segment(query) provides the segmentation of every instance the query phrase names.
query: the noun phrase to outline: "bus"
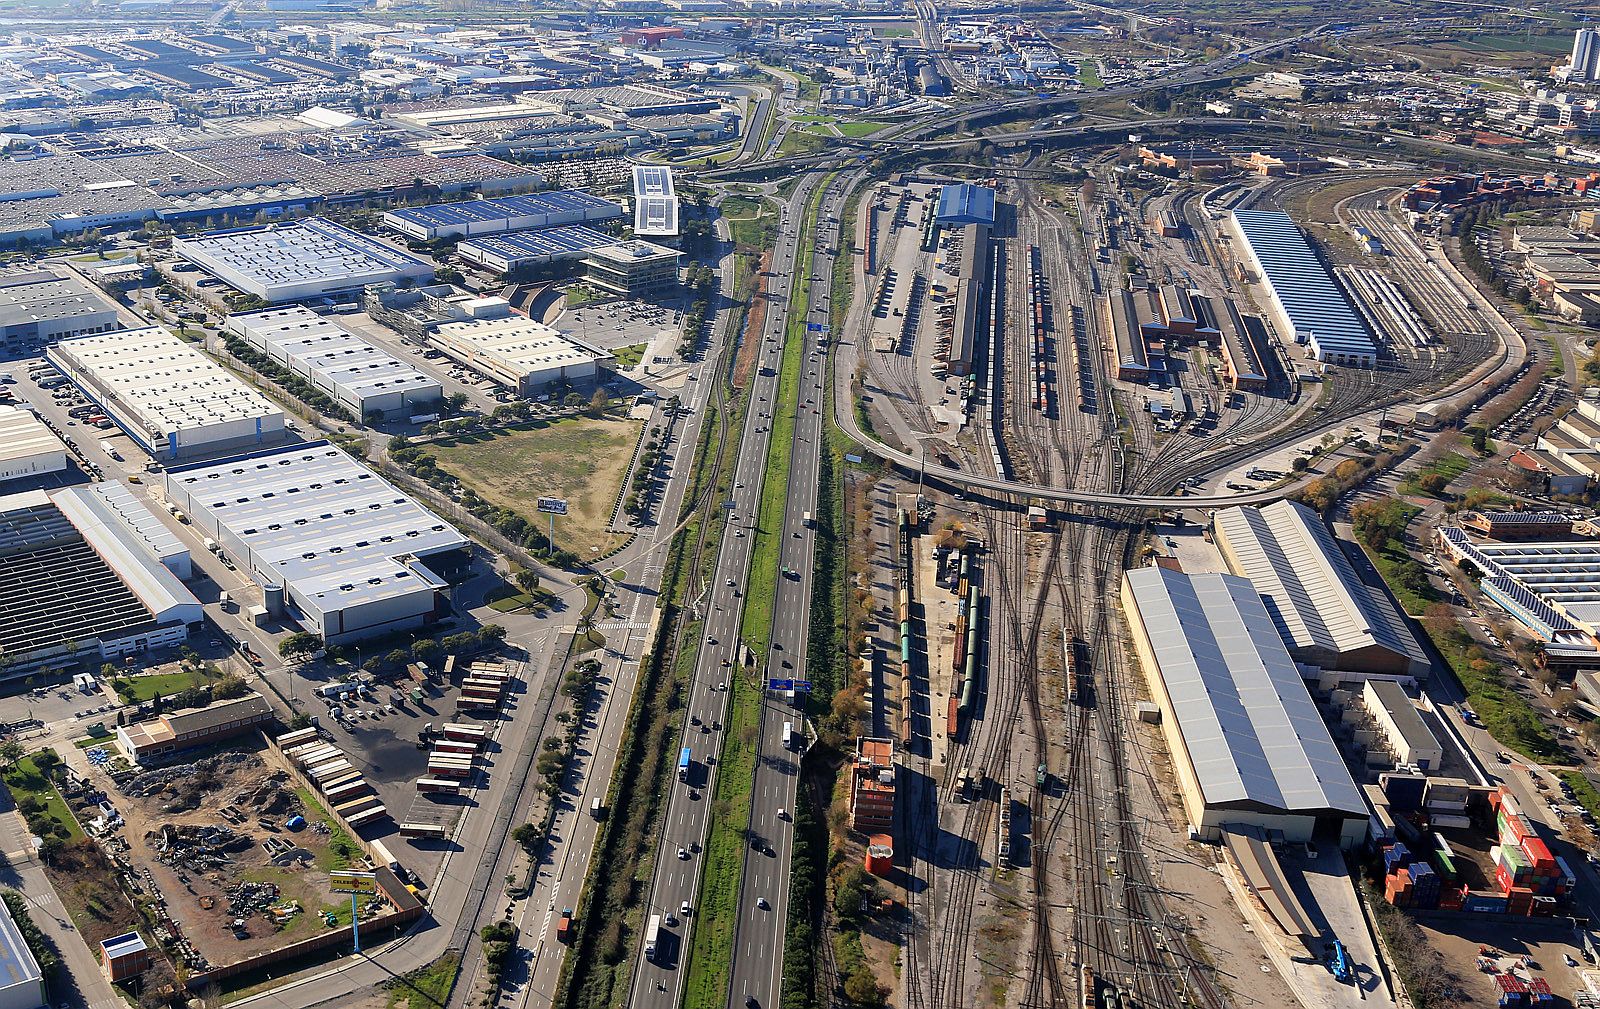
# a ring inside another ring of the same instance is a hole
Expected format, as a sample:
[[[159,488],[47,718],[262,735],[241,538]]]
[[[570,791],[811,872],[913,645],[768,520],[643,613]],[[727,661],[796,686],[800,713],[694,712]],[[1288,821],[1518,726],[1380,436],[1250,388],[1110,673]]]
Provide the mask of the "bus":
[[[677,775],[680,782],[687,782],[691,760],[691,749],[686,746],[681,749],[678,764]]]

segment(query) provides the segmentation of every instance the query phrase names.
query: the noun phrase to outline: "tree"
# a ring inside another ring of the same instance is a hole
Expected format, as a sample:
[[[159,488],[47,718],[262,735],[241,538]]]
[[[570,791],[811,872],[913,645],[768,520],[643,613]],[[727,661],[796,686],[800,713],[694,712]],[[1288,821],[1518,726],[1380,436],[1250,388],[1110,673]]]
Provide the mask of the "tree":
[[[885,1001],[885,994],[875,975],[869,966],[863,963],[850,973],[846,979],[843,987],[845,996],[857,1006],[882,1006]]]
[[[61,762],[59,756],[51,749],[45,749],[34,755],[34,762],[41,772],[47,772],[52,768]]]
[[[278,650],[280,657],[290,661],[305,661],[323,647],[323,640],[314,633],[301,631],[291,634],[279,643]]]
[[[539,845],[543,842],[544,836],[539,827],[534,824],[525,822],[513,829],[510,835],[511,839],[531,855]]]
[[[540,578],[536,571],[524,568],[517,571],[514,577],[515,583],[526,593],[532,593],[540,587]]]
[[[211,693],[213,698],[217,700],[225,700],[243,696],[249,689],[243,678],[236,674],[229,674],[219,679],[213,683]]]
[[[588,409],[590,415],[596,417],[600,416],[603,412],[608,402],[608,398],[604,389],[597,387],[590,399]]]
[[[13,766],[25,755],[25,751],[21,743],[14,739],[8,739],[0,743],[0,764],[8,767]]]
[[[582,395],[576,392],[569,392],[563,399],[563,406],[570,409],[574,409],[582,405],[584,401]]]
[[[459,413],[469,402],[469,398],[465,393],[459,392],[454,392],[445,397],[443,402],[446,413],[451,414]]]

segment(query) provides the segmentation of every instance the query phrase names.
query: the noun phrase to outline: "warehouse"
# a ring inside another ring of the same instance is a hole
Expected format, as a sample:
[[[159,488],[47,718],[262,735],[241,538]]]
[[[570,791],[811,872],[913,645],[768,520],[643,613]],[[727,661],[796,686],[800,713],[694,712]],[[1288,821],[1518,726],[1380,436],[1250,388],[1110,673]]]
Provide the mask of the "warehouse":
[[[73,277],[62,278],[48,271],[34,270],[0,277],[0,356],[18,356],[34,353],[56,340],[87,334],[109,332],[119,327],[115,307],[81,281]]]
[[[45,661],[73,652],[106,660],[182,644],[187,638],[188,626],[203,619],[201,604],[154,552],[146,528],[160,522],[129,494],[125,499],[107,496],[92,484],[51,492],[29,491],[0,498],[0,652],[9,658],[0,677],[27,676]]]
[[[535,231],[517,232],[463,241],[456,248],[457,257],[464,262],[498,273],[504,274],[561,261],[583,259],[595,250],[618,244],[616,237],[585,226],[575,225]]]
[[[635,165],[633,169],[634,221],[634,235],[646,237],[672,237],[679,234],[679,202],[675,193],[672,170],[666,166]]]
[[[1343,291],[1290,217],[1281,211],[1234,210],[1231,218],[1249,267],[1259,276],[1273,319],[1282,333],[1308,345],[1316,361],[1367,367],[1376,366],[1376,346],[1371,335]]]
[[[1197,333],[1216,332],[1223,360],[1225,375],[1234,389],[1263,392],[1269,388],[1270,380],[1267,371],[1267,361],[1271,359],[1271,349],[1260,344],[1265,335],[1258,319],[1252,319],[1248,325],[1231,299],[1219,296],[1210,298],[1197,295],[1191,300],[1198,318]]]
[[[49,350],[47,357],[149,455],[160,460],[177,460],[281,440],[285,436],[284,414],[255,390],[164,328],[152,327],[64,341]]]
[[[542,387],[558,382],[575,386],[596,382],[601,364],[611,359],[607,352],[578,343],[549,326],[516,314],[495,318],[482,318],[442,323],[426,335],[430,345],[469,368],[523,396],[531,396]]]
[[[358,290],[372,283],[429,281],[434,267],[397,249],[331,221],[315,218],[293,223],[217,232],[174,239],[173,248],[178,255],[234,288],[273,303],[310,299]]]
[[[220,550],[264,587],[268,612],[290,612],[305,628],[332,644],[413,628],[448,612],[449,578],[457,576],[470,561],[470,543],[459,532],[341,450],[323,441],[167,470],[165,482],[167,499],[188,514],[198,530],[218,543]]]
[[[354,334],[335,321],[298,306],[229,317],[225,329],[288,370],[303,377],[357,419],[373,417],[400,418],[438,412],[444,394],[440,383]]]
[[[32,411],[0,404],[0,484],[15,480],[46,475],[66,470],[68,466],[66,446]]]
[[[506,232],[618,220],[623,217],[623,208],[616,202],[578,190],[561,190],[541,193],[421,207],[400,208],[384,212],[383,223],[389,228],[416,239],[430,241],[445,238],[462,238]]]
[[[1110,292],[1103,300],[1105,321],[1109,331],[1117,378],[1126,381],[1144,382],[1148,379],[1152,371],[1145,337],[1139,325],[1132,293],[1126,290]]]
[[[1191,829],[1196,837],[1216,839],[1233,826],[1280,830],[1288,841],[1305,842],[1322,833],[1336,835],[1341,849],[1362,843],[1369,823],[1366,806],[1264,604],[1246,579],[1221,573],[1188,574],[1153,565],[1125,572],[1121,593],[1124,613],[1152,695],[1157,701]]]
[[[42,971],[30,950],[8,908],[0,902],[0,1009],[37,1009],[48,1004]]]
[[[1442,553],[1465,568],[1470,564],[1482,576],[1479,585],[1485,595],[1545,642],[1545,658],[1558,662],[1565,658],[1593,661],[1596,657],[1595,639],[1600,633],[1600,541],[1583,540],[1506,543],[1474,543],[1460,527],[1441,526],[1436,537]]]
[[[976,224],[993,228],[996,221],[996,191],[992,188],[965,183],[944,185],[941,189],[936,214],[936,221],[939,225],[955,227]]]
[[[1248,578],[1263,598],[1286,646],[1297,660],[1324,668],[1357,672],[1428,677],[1430,662],[1388,597],[1366,586],[1325,524],[1314,511],[1293,501],[1280,501],[1264,507],[1237,507],[1213,512],[1213,539],[1232,573]]]
[[[1443,762],[1443,750],[1434,734],[1428,728],[1411,699],[1396,681],[1372,679],[1364,683],[1362,689],[1362,704],[1383,736],[1387,748],[1398,766],[1414,766],[1424,772],[1437,771]]]
[[[677,251],[645,241],[636,240],[611,245],[592,250],[585,261],[587,282],[603,291],[628,299],[645,299],[665,294],[675,289],[678,283],[678,264],[680,255]]]
[[[948,356],[950,375],[968,376],[972,371],[980,326],[986,334],[988,328],[983,317],[990,269],[990,228],[981,224],[970,224],[961,229],[962,246],[959,260],[950,346]]]

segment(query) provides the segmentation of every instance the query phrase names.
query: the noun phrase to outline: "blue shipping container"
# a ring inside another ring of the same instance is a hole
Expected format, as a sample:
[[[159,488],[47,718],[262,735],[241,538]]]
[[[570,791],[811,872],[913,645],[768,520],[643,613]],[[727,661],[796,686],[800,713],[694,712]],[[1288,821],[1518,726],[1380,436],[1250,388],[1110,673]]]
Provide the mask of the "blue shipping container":
[[[1479,913],[1504,914],[1507,909],[1507,898],[1503,896],[1471,894],[1464,898],[1462,910],[1466,912]]]

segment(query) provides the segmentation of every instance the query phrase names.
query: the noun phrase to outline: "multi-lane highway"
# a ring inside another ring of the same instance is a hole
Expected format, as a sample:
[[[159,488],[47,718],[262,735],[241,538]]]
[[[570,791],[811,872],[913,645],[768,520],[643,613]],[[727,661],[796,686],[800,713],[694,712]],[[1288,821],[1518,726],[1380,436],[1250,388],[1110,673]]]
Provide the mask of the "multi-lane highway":
[[[659,914],[662,922],[654,958],[645,957],[645,943],[639,945],[631,1004],[642,1009],[674,1009],[681,1002],[687,954],[696,920],[695,910],[711,805],[730,694],[726,687],[743,658],[739,639],[744,587],[748,578],[781,368],[782,342],[787,331],[804,211],[822,180],[817,174],[804,177],[784,205],[770,270],[769,306],[762,332],[745,336],[759,341],[748,410],[738,446],[730,499],[721,503],[717,520],[727,524],[714,568],[700,596],[692,601],[704,634],[686,700],[688,718],[678,747],[688,747],[691,759],[686,781],[674,782],[667,803],[645,922]],[[787,892],[764,897],[775,920],[782,921]]]

